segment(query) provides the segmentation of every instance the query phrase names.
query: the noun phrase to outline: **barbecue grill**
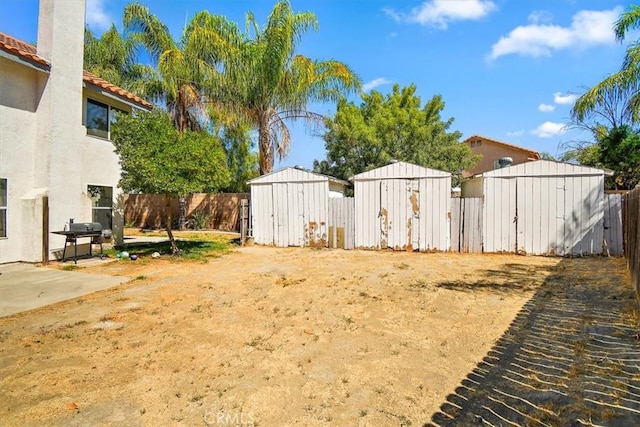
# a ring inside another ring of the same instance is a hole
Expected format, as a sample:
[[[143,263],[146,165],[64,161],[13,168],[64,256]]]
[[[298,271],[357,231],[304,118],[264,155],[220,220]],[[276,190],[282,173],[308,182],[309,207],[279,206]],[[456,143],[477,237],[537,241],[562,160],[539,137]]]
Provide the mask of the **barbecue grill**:
[[[102,225],[97,222],[92,222],[76,223],[71,219],[68,225],[68,229],[61,231],[55,231],[51,233],[65,236],[65,244],[63,252],[62,261],[66,261],[66,252],[68,244],[73,244],[74,248],[74,261],[77,265],[77,238],[90,238],[89,251],[89,255],[92,256],[92,248],[94,244],[100,244],[100,256],[103,257],[103,232]]]

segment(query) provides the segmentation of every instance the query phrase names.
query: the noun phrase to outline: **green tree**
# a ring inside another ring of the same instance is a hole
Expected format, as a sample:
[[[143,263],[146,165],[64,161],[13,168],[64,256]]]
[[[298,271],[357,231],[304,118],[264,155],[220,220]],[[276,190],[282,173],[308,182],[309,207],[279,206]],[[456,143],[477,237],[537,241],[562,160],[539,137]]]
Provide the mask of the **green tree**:
[[[391,93],[385,96],[376,91],[362,95],[362,103],[358,106],[343,99],[339,103],[335,117],[326,120],[327,131],[324,136],[327,153],[326,160],[314,161],[314,170],[343,179],[348,179],[356,174],[388,164],[392,159],[414,163],[422,166],[452,172],[455,186],[459,183],[462,170],[472,166],[477,160],[467,145],[459,143],[462,133],[450,130],[454,119],[442,120],[441,115],[445,105],[440,95],[434,95],[422,108],[420,98],[415,95],[416,85],[411,85],[401,89],[396,83]]]
[[[613,178],[613,187],[617,189],[633,189],[636,185],[640,184],[640,131],[634,129],[627,125],[623,125],[612,129],[601,141],[599,145],[599,160],[602,165],[607,168],[615,171]]]
[[[160,89],[154,92],[156,102],[164,102],[174,125],[180,132],[203,129],[209,120],[209,112],[205,88],[218,87],[223,76],[218,66],[237,51],[233,43],[238,43],[241,39],[237,26],[221,16],[212,15],[207,11],[198,12],[186,26],[178,43],[173,39],[167,26],[151,13],[147,7],[137,3],[131,3],[125,6],[123,17],[124,25],[129,37],[144,47],[160,75]]]
[[[264,27],[259,26],[253,14],[247,14],[246,23],[250,31],[240,37],[232,26],[218,27],[232,33],[220,33],[220,39],[230,41],[227,46],[238,48],[225,57],[225,73],[222,85],[216,83],[210,87],[210,98],[216,99],[237,116],[251,124],[258,132],[259,169],[261,174],[269,173],[273,169],[275,154],[284,159],[292,142],[286,121],[300,119],[322,123],[323,117],[308,110],[307,105],[311,102],[337,102],[339,98],[360,88],[360,80],[346,64],[335,60],[315,60],[297,53],[298,44],[306,31],[318,28],[318,21],[312,12],[294,13],[288,1],[277,1]]]
[[[640,131],[626,124],[609,129],[603,126],[594,133],[595,143],[583,144],[565,152],[561,160],[574,161],[583,165],[612,170],[614,175],[605,179],[605,187],[609,189],[632,189],[640,183]]]
[[[638,123],[640,119],[640,39],[637,39],[628,46],[621,69],[617,72],[610,75],[585,93],[576,102],[572,110],[572,117],[578,121],[583,121],[587,115],[595,111],[602,111],[607,108],[607,99],[614,97],[624,97],[628,99],[624,106],[622,113],[629,117],[631,123]],[[614,28],[617,40],[622,42],[631,30],[640,28],[640,6],[632,5],[619,17]],[[625,123],[615,123],[614,127]]]
[[[227,166],[231,176],[230,185],[223,190],[227,192],[249,192],[248,181],[259,176],[258,161],[257,153],[252,150],[253,146],[249,129],[246,125],[243,126],[228,126],[223,128],[221,132],[221,139],[225,147],[227,158]]]
[[[166,228],[170,240],[173,253],[178,254],[179,250],[171,230],[172,224],[170,200],[175,197],[182,197],[191,193],[216,191],[228,185],[230,177],[226,164],[226,157],[223,145],[219,139],[204,131],[189,131],[179,132],[173,125],[167,113],[155,108],[152,112],[141,112],[133,116],[123,114],[119,115],[112,128],[115,151],[119,156],[122,173],[119,185],[124,191],[166,195],[168,207],[167,213]]]
[[[85,29],[84,62],[84,68],[97,76],[140,96],[152,98],[159,94],[160,88],[157,71],[151,66],[138,63],[137,56],[139,41],[132,37],[122,36],[113,24],[101,37],[96,37],[89,29]]]

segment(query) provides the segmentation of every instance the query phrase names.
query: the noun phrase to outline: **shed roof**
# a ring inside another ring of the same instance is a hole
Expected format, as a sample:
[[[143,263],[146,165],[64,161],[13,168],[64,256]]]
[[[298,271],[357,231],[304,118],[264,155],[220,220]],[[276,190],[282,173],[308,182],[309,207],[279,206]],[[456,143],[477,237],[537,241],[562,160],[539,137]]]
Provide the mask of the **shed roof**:
[[[397,179],[426,178],[446,178],[451,176],[450,173],[405,162],[395,162],[375,169],[358,174],[353,177],[353,181],[379,179]]]
[[[277,182],[331,182],[347,186],[349,185],[349,183],[334,177],[294,167],[288,167],[266,174],[248,181],[248,184],[265,184]]]
[[[4,33],[0,32],[0,51],[11,55],[11,57],[36,67],[47,73],[50,72],[51,66],[50,62],[46,59],[38,55],[36,47],[23,41]],[[144,109],[151,109],[153,105],[140,97],[104,80],[83,69],[83,82],[103,90],[108,94],[115,96],[126,102],[131,102]]]
[[[482,174],[476,175],[476,177],[506,177],[529,176],[587,176],[610,175],[610,171],[574,164],[549,160],[536,160],[532,161],[494,170],[486,172]]]

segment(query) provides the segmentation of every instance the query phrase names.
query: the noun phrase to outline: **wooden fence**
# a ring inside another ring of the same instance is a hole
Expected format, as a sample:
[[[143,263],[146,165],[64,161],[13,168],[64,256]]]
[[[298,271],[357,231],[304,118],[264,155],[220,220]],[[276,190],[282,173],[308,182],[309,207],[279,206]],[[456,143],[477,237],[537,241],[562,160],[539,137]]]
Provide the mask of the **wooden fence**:
[[[482,252],[482,198],[451,198],[451,251],[456,252],[469,252],[478,253]]]
[[[249,198],[249,194],[245,193],[200,193],[186,196],[186,219],[189,220],[193,215],[206,217],[203,228],[227,231],[239,231],[240,205],[241,200]],[[124,216],[125,224],[145,228],[161,228],[165,226],[167,206],[165,197],[161,195],[141,194],[127,194],[124,201]],[[178,198],[171,200],[172,219],[177,220],[178,214]]]
[[[624,245],[624,251],[628,267],[631,273],[632,281],[632,286],[636,289],[636,294],[640,299],[640,186],[623,197],[623,223]]]
[[[624,252],[623,242],[622,219],[622,194],[605,194],[604,199],[604,235],[605,249],[608,255],[617,256],[622,256]]]
[[[354,249],[355,245],[355,199],[352,197],[345,197],[341,198],[329,198],[329,211],[328,248]]]

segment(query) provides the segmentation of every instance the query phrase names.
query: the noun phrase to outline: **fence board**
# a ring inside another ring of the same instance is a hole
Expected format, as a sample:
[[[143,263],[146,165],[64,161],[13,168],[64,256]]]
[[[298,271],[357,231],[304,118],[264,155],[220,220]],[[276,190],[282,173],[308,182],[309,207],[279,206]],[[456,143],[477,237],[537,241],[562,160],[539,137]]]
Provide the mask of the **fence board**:
[[[345,197],[341,198],[329,198],[329,248],[353,249],[355,246],[355,199],[352,197]]]
[[[461,214],[461,206],[463,206],[462,199],[460,198],[451,198],[451,219],[450,223],[451,233],[451,251],[456,252],[460,252],[461,220],[460,222]]]
[[[632,286],[636,289],[636,294],[640,299],[640,187],[636,187],[636,189],[625,195],[623,199],[623,224],[624,246],[624,251],[628,267],[631,273],[632,281]]]
[[[604,200],[605,204],[604,209],[604,240],[608,251],[610,255],[620,256],[623,255],[623,244],[622,221],[622,194],[606,194]]]
[[[451,251],[457,252],[482,253],[482,198],[451,198]]]
[[[240,231],[240,200],[249,198],[249,193],[200,193],[186,196],[186,218],[189,219],[194,212],[201,211],[210,215],[206,228],[228,231]],[[136,227],[151,228],[164,228],[166,220],[166,200],[164,195],[144,194],[127,194],[124,198],[124,216],[125,224],[132,224]],[[177,219],[178,213],[178,199],[174,198],[171,204],[172,218]]]

